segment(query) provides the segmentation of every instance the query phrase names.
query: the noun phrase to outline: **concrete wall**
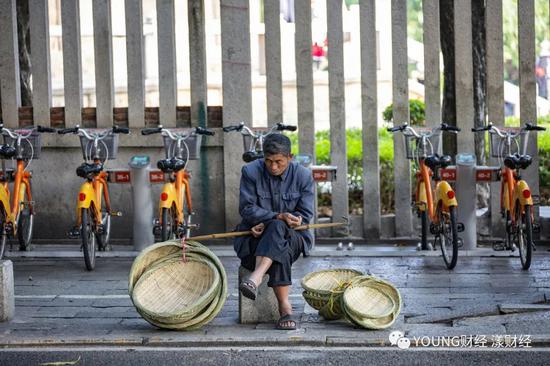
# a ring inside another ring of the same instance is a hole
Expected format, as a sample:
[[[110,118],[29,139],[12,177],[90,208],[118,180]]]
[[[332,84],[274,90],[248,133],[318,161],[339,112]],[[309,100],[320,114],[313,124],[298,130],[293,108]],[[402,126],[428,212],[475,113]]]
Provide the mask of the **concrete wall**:
[[[45,242],[55,243],[67,240],[66,232],[75,223],[75,208],[78,191],[84,180],[76,175],[76,169],[83,161],[81,149],[78,145],[78,138],[72,135],[60,136],[47,135],[43,141],[46,146],[42,150],[41,159],[33,161],[30,167],[33,173],[32,184],[37,211],[34,231],[35,243]],[[195,233],[208,233],[224,231],[225,214],[222,194],[223,190],[223,153],[219,141],[219,132],[216,136],[203,139],[206,143],[201,147],[201,160],[191,161],[188,166],[192,176],[191,180],[193,207],[196,213],[195,222],[202,226]],[[147,155],[151,157],[151,165],[155,170],[157,160],[164,157],[161,135],[154,135],[147,138],[140,135],[138,131],[132,131],[132,135],[120,137],[121,146],[116,160],[109,160],[106,164],[107,169],[120,168],[128,168],[129,159],[135,155]],[[123,213],[122,217],[112,217],[112,237],[114,243],[130,243],[132,232],[132,196],[130,184],[114,184],[109,185],[112,208]],[[152,190],[154,213],[158,216],[158,201],[162,184],[154,184]],[[51,146],[57,144],[61,146]]]

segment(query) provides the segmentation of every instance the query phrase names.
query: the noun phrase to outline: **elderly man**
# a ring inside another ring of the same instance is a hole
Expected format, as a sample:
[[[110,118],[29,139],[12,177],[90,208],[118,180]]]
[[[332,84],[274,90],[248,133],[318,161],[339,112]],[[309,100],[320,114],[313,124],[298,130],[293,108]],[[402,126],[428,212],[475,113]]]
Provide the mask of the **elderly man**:
[[[268,286],[272,288],[278,300],[280,318],[276,325],[278,329],[292,330],[298,328],[298,321],[293,312],[289,299],[291,281],[291,265],[302,255],[307,256],[312,245],[312,236],[308,230],[294,231],[297,226],[310,223],[313,217],[314,185],[311,171],[292,161],[290,139],[282,134],[271,134],[266,137],[263,144],[264,158],[250,163],[243,167],[240,188],[239,210],[242,220],[236,230],[251,230],[254,235],[235,239],[234,247],[243,267],[254,272],[240,284],[239,289],[243,296],[255,300],[258,288],[266,272],[269,276]]]

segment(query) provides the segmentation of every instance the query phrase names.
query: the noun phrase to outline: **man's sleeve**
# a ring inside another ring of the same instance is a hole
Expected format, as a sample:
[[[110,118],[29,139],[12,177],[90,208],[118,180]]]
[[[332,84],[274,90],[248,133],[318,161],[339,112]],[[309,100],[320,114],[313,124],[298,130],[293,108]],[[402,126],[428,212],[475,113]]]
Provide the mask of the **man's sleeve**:
[[[262,208],[256,204],[257,200],[257,196],[255,188],[254,179],[250,176],[244,166],[242,169],[240,185],[239,212],[245,224],[253,226],[270,219],[277,215],[275,212]]]
[[[308,170],[305,169],[300,172],[300,199],[299,199],[294,212],[291,213],[295,216],[302,216],[302,224],[308,224],[312,222],[314,212],[314,183],[312,173]]]

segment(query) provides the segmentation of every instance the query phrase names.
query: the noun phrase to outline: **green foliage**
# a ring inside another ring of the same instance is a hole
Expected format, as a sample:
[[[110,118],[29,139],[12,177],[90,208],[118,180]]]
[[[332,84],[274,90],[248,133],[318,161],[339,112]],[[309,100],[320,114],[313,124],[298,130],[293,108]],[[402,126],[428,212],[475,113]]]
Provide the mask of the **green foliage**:
[[[362,195],[363,185],[362,180],[363,166],[362,129],[355,128],[346,130],[348,169],[348,183],[350,202],[350,209],[362,207]],[[380,166],[379,170],[380,178],[380,196],[382,213],[388,213],[394,211],[394,183],[393,160],[394,156],[393,143],[393,136],[383,128],[379,128],[378,135]],[[550,117],[543,117],[538,120],[539,124],[547,127],[548,131],[538,134],[538,142],[540,162],[539,169],[542,204],[550,204],[550,148]],[[330,164],[330,134],[329,130],[317,131],[315,135],[317,164]],[[330,193],[319,193],[319,206],[330,205]],[[298,154],[298,138],[297,133],[289,134],[293,147],[292,154]],[[508,118],[505,123],[519,125],[518,119]]]
[[[410,99],[409,102],[409,107],[410,121],[411,125],[424,125],[425,119],[425,105],[423,101],[416,99]],[[383,111],[382,116],[384,121],[389,122],[393,121],[393,104],[391,104]],[[400,124],[404,122],[398,121],[396,123]]]

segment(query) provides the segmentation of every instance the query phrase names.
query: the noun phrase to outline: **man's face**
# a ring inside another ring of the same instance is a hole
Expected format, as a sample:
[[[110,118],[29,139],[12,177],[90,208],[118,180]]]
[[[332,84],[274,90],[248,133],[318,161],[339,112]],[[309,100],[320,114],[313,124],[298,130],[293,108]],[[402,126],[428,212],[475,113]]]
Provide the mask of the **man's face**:
[[[282,154],[275,154],[273,155],[266,155],[264,158],[266,166],[270,174],[274,176],[279,176],[283,174],[287,167],[291,159],[291,155],[286,156]]]

